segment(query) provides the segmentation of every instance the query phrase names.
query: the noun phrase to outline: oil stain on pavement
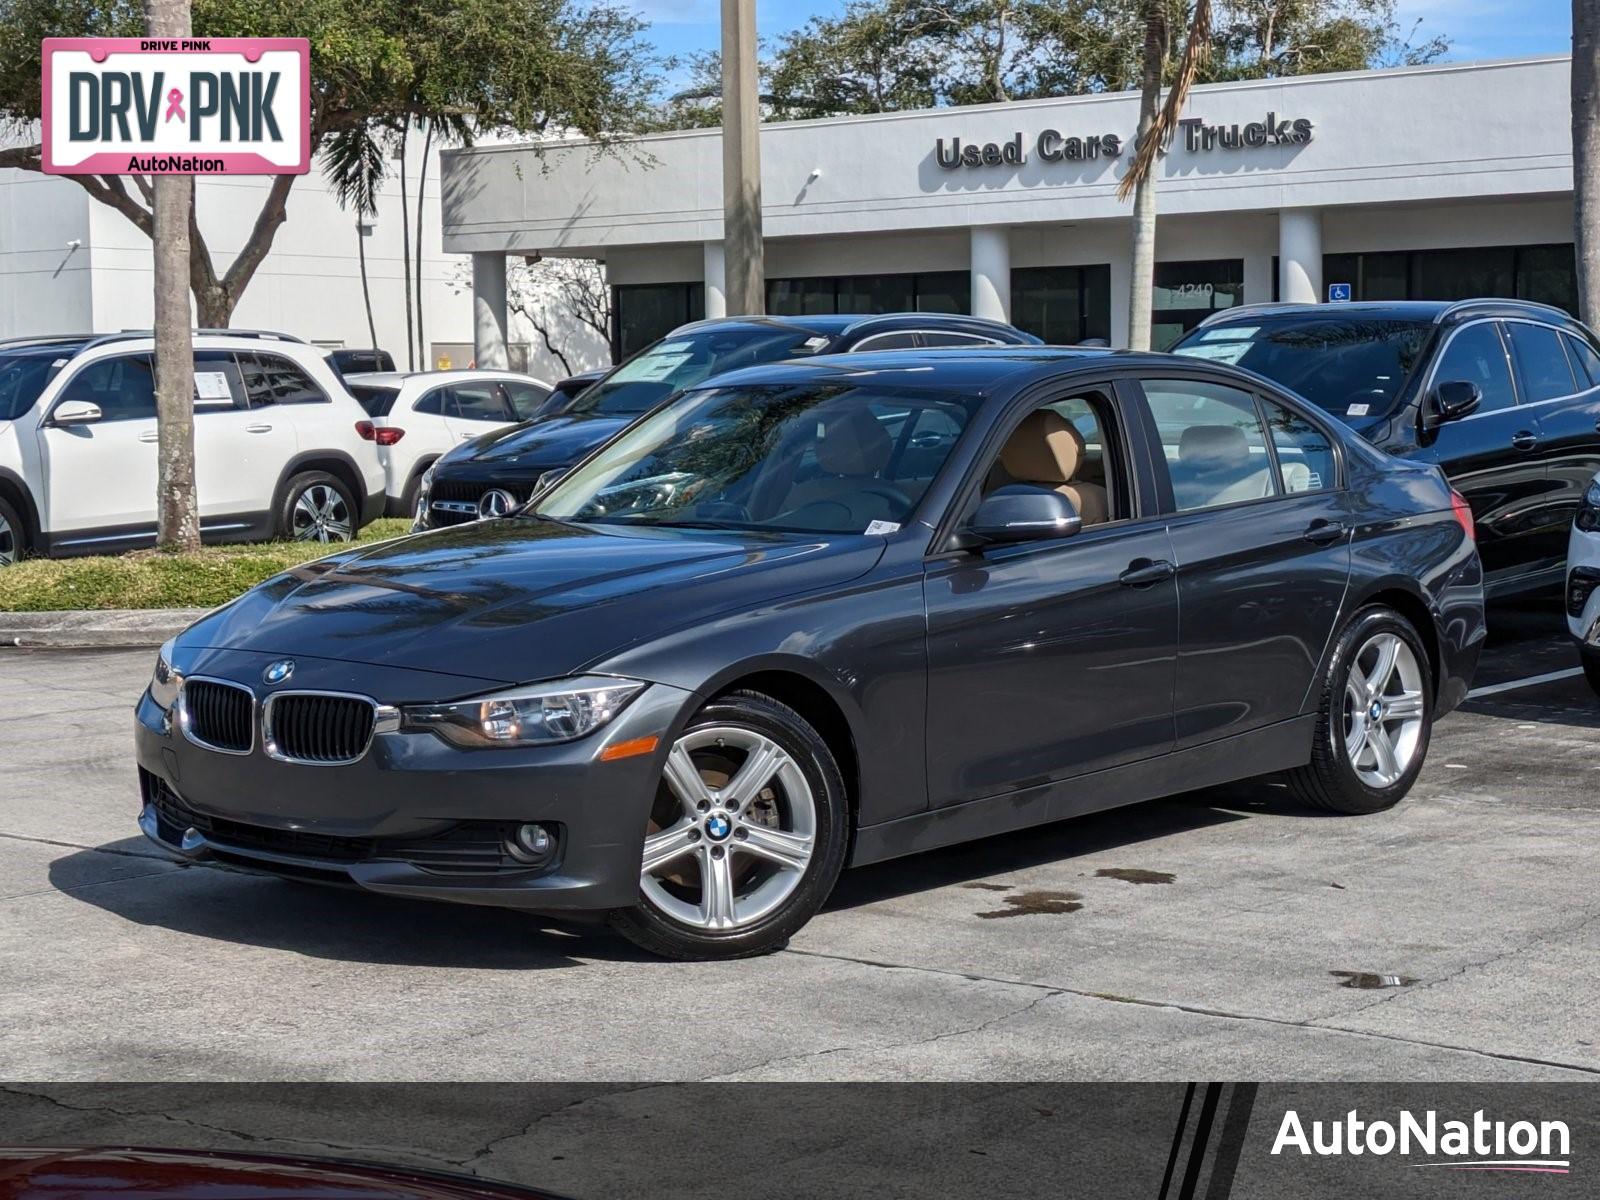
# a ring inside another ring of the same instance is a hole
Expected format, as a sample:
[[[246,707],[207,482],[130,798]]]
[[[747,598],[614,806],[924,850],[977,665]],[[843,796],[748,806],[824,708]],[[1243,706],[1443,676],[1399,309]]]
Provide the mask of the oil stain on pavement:
[[[1003,897],[1005,908],[979,912],[974,914],[981,919],[993,919],[1042,914],[1069,914],[1082,910],[1081,896],[1077,893],[1066,891],[1034,890]]]
[[[1097,877],[1114,879],[1134,884],[1172,884],[1176,877],[1173,873],[1136,868],[1102,868],[1095,872]]]

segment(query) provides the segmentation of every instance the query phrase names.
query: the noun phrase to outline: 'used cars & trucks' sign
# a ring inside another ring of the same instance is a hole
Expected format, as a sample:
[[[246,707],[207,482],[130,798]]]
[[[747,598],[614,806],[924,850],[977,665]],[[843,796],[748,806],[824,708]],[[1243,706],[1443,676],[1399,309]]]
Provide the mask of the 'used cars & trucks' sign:
[[[55,174],[304,174],[309,168],[309,41],[298,38],[50,38],[43,41],[43,169]]]

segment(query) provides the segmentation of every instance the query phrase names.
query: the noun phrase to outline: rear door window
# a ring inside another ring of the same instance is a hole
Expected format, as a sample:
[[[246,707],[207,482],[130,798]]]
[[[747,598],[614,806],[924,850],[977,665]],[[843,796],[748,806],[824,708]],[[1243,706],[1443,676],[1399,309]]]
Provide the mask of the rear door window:
[[[517,419],[526,420],[538,415],[539,411],[550,395],[550,390],[539,386],[518,381],[510,381],[503,384]]]
[[[1262,405],[1278,461],[1278,470],[1283,492],[1289,495],[1326,490],[1337,486],[1335,454],[1328,435],[1306,418],[1284,406],[1263,398]]]
[[[197,413],[241,410],[249,407],[241,371],[232,353],[225,351],[199,351],[194,354],[194,403]]]
[[[1572,394],[1578,390],[1561,343],[1561,336],[1554,329],[1519,321],[1513,321],[1506,324],[1526,403],[1536,403]]]
[[[1159,435],[1178,510],[1184,512],[1246,502],[1280,494],[1254,396],[1241,390],[1210,382],[1187,380],[1142,380],[1142,384]]]
[[[1600,355],[1586,339],[1569,334],[1564,336],[1565,344],[1579,384],[1588,387],[1600,386]]]
[[[454,402],[454,415],[464,420],[491,422],[506,422],[514,419],[500,384],[494,380],[453,385],[449,390]]]
[[[237,355],[252,408],[274,404],[319,403],[328,401],[326,395],[296,364],[278,355],[250,353]]]

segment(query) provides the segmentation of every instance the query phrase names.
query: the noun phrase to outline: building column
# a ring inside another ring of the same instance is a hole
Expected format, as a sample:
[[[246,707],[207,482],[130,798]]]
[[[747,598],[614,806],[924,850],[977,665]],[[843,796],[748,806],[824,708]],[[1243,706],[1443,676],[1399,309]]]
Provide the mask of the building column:
[[[723,241],[708,241],[703,244],[704,314],[706,318],[720,318],[727,316],[726,275],[726,262],[725,247]]]
[[[509,370],[507,343],[507,259],[503,253],[476,253],[472,254],[473,323],[474,331],[474,361],[477,368]]]
[[[1011,309],[1010,264],[1010,236],[1006,227],[973,227],[970,233],[971,309],[973,316],[1009,322]]]
[[[1279,299],[1286,303],[1317,303],[1323,300],[1322,243],[1322,214],[1318,209],[1288,209],[1279,212]]]
[[[1122,252],[1110,253],[1109,275],[1110,295],[1110,346],[1117,348],[1127,348],[1130,340],[1130,296],[1132,284],[1132,271],[1129,254]],[[1110,245],[1116,245],[1116,241],[1110,241]]]

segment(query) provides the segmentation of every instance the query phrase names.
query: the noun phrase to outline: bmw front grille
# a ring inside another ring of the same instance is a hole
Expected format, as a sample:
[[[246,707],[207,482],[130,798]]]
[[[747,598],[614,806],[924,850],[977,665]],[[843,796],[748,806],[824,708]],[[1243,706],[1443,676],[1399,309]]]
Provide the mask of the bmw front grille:
[[[258,729],[261,747],[268,756],[280,761],[315,766],[349,765],[365,757],[376,734],[399,729],[399,711],[364,695],[309,690],[273,692],[259,703],[254,693],[243,685],[206,677],[185,678],[176,703],[178,724],[187,740],[208,750],[237,755],[248,755],[255,748]]]

